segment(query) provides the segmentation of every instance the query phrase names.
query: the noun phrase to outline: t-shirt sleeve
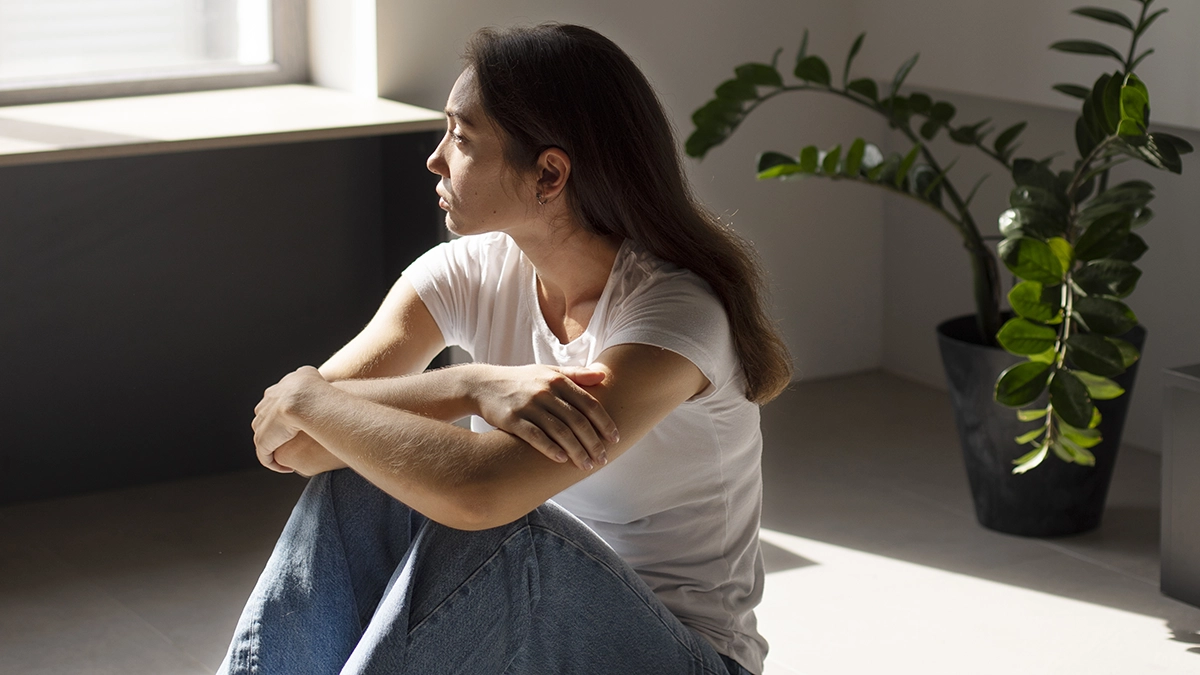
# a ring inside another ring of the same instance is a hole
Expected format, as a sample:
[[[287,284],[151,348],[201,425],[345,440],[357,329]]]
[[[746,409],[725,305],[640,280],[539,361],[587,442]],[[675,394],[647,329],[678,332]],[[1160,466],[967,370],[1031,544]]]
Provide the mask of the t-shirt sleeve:
[[[729,383],[738,364],[733,348],[728,319],[722,304],[706,283],[693,274],[681,271],[652,281],[626,299],[610,320],[610,329],[601,349],[623,344],[646,344],[670,350],[684,356],[699,368],[711,385],[701,396],[707,395]]]
[[[479,319],[479,295],[483,271],[479,237],[464,237],[436,246],[422,255],[405,270],[402,276],[410,282],[438,325],[447,346],[458,346],[473,354],[473,342]]]

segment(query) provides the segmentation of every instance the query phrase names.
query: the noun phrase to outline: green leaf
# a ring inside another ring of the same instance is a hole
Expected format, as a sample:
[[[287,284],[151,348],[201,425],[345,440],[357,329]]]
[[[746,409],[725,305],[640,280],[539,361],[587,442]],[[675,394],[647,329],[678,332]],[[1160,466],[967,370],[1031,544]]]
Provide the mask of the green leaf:
[[[1120,12],[1108,9],[1091,7],[1084,7],[1072,10],[1072,13],[1123,27],[1132,31],[1135,27],[1131,19]]]
[[[1137,349],[1130,343],[1124,340],[1116,338],[1109,337],[1104,339],[1117,348],[1120,353],[1123,366],[1127,368],[1131,366],[1140,358],[1140,354]]]
[[[944,173],[940,173],[928,165],[922,164],[915,167],[912,171],[914,191],[920,198],[939,207],[942,203],[941,183],[944,177]]]
[[[1020,122],[1006,129],[995,139],[994,148],[997,154],[1004,155],[1005,151],[1011,143],[1027,126],[1027,122]]]
[[[896,187],[903,189],[908,173],[918,156],[921,148],[920,144],[916,144],[905,156],[900,163],[894,180]]]
[[[1135,229],[1140,228],[1153,219],[1154,213],[1150,208],[1144,208],[1139,210],[1132,223],[1130,228]]]
[[[1116,345],[1099,335],[1077,334],[1069,337],[1066,344],[1068,357],[1079,369],[1105,377],[1114,377],[1124,372],[1126,368],[1121,351]]]
[[[1020,158],[1013,161],[1012,177],[1017,186],[1026,186],[1039,188],[1055,196],[1055,201],[1058,202],[1058,186],[1057,177],[1045,163],[1025,158]]]
[[[735,73],[738,79],[745,81],[753,85],[760,86],[783,87],[782,77],[775,67],[767,64],[755,63],[748,63],[735,68]]]
[[[852,46],[845,63],[842,82],[844,88],[847,86],[849,74],[853,60],[861,48],[862,45],[865,38],[865,32],[858,35]]]
[[[1131,220],[1129,214],[1124,212],[1116,212],[1104,216],[1089,224],[1075,244],[1076,259],[1083,261],[1089,261],[1106,257],[1120,249],[1130,232]]]
[[[994,393],[994,397],[997,402],[1010,407],[1019,407],[1027,405],[1037,399],[1045,388],[1052,369],[1048,364],[1025,362],[1013,366],[1002,372],[997,381]]]
[[[757,162],[756,169],[759,174],[776,166],[793,164],[797,164],[797,159],[782,153],[771,151],[760,153]]]
[[[839,144],[829,151],[825,156],[822,162],[822,172],[831,176],[837,175],[841,156],[841,145]]]
[[[1089,429],[1094,429],[1098,427],[1102,420],[1102,416],[1099,410],[1097,409],[1093,412],[1093,416],[1088,426]]]
[[[1109,46],[1098,42],[1087,40],[1065,40],[1051,44],[1050,49],[1068,53],[1090,55],[1109,56],[1124,64],[1124,59],[1119,52]]]
[[[693,132],[688,138],[685,143],[685,151],[687,155],[696,158],[703,158],[710,149],[723,142],[727,138],[727,134],[708,128],[700,128]]]
[[[1096,446],[1102,441],[1102,437],[1099,431],[1094,429],[1082,429],[1068,424],[1060,418],[1057,418],[1059,434],[1069,439],[1081,448],[1090,448]]]
[[[801,175],[805,173],[802,166],[797,163],[791,163],[789,164],[782,164],[774,166],[769,169],[759,172],[756,176],[757,180],[780,179]]]
[[[1036,408],[1038,409],[1026,410],[1017,410],[1017,416],[1020,421],[1027,422],[1033,421],[1044,418],[1048,412],[1046,408]]]
[[[1114,399],[1125,393],[1125,390],[1112,380],[1107,378],[1096,375],[1083,371],[1073,371],[1073,374],[1077,377],[1084,383],[1088,390],[1089,396],[1094,400],[1107,400]]]
[[[1043,302],[1042,295],[1044,288],[1043,284],[1035,281],[1022,281],[1013,287],[1008,294],[1008,299],[1015,313],[1026,319],[1046,323],[1053,321],[1060,313],[1059,307]]]
[[[1013,474],[1022,474],[1036,467],[1041,464],[1047,455],[1049,444],[1045,442],[1033,451],[1016,459],[1013,463],[1017,465],[1013,470]]]
[[[1082,381],[1066,370],[1059,369],[1054,372],[1049,382],[1050,402],[1056,414],[1069,424],[1079,427],[1087,427],[1092,417],[1094,406]]]
[[[757,89],[753,84],[745,80],[739,79],[731,79],[719,84],[715,91],[717,97],[728,101],[739,102],[743,101],[754,100],[758,98]]]
[[[878,89],[875,81],[868,78],[861,78],[852,81],[845,87],[850,91],[860,95],[872,101],[878,101]]]
[[[927,94],[917,92],[910,95],[909,100],[910,107],[913,113],[923,115],[928,115],[932,105],[932,100]]]
[[[1140,269],[1128,262],[1107,258],[1093,261],[1082,267],[1074,273],[1073,279],[1080,288],[1090,295],[1107,295],[1122,298],[1128,296],[1134,289],[1142,273]]]
[[[1126,79],[1127,83],[1121,87],[1119,97],[1119,110],[1120,122],[1117,133],[1121,136],[1138,136],[1145,133],[1148,120],[1149,97],[1146,88],[1131,72]]]
[[[1076,459],[1075,455],[1062,444],[1061,438],[1057,438],[1050,441],[1050,447],[1059,458],[1065,462],[1070,463],[1074,463]]]
[[[894,97],[898,92],[909,73],[916,63],[919,57],[919,52],[904,62],[897,71],[892,82],[889,95]]]
[[[1065,448],[1071,456],[1074,463],[1085,466],[1094,466],[1095,462],[1095,458],[1093,454],[1072,440],[1064,434],[1059,438],[1053,442]]]
[[[1028,359],[1035,362],[1050,364],[1054,364],[1057,359],[1057,352],[1053,347],[1043,352],[1036,354],[1027,355]]]
[[[1108,258],[1129,262],[1134,262],[1140,258],[1148,249],[1148,247],[1143,239],[1135,233],[1131,233],[1120,248]]]
[[[1090,95],[1091,91],[1090,89],[1079,85],[1062,83],[1054,85],[1052,89],[1059,92],[1077,99],[1085,99]]]
[[[1120,107],[1122,80],[1120,71],[1108,78],[1102,93],[1102,98],[1098,101],[1094,101],[1104,121],[1104,128],[1108,135],[1116,132],[1121,120]]]
[[[819,163],[820,150],[815,145],[811,145],[802,149],[799,158],[799,164],[802,168],[800,169],[805,173],[816,173]]]
[[[1125,333],[1137,325],[1137,318],[1129,307],[1120,301],[1102,297],[1089,296],[1075,299],[1073,308],[1074,313],[1085,324],[1089,331],[1109,336],[1117,336]]]
[[[1065,205],[1056,193],[1046,189],[1025,185],[1019,185],[1010,192],[1009,202],[1012,207],[1019,210],[1030,208],[1041,211],[1052,217],[1065,216],[1066,212]]]
[[[919,132],[922,138],[926,140],[932,140],[936,135],[938,131],[942,128],[942,124],[938,121],[934,119],[929,119],[921,125]]]
[[[1042,426],[1032,430],[1015,438],[1016,443],[1020,445],[1024,445],[1033,441],[1046,432],[1046,427]]]
[[[1022,237],[1014,239],[1006,239],[999,244],[999,254],[1008,269],[1023,279],[1036,281],[1049,285],[1055,285],[1061,283],[1064,270],[1050,247],[1045,243],[1029,237]]]
[[[693,123],[699,128],[725,129],[736,124],[742,118],[742,106],[740,102],[727,99],[717,98],[709,101],[693,113],[692,118]]]
[[[929,118],[940,122],[944,125],[954,118],[956,110],[955,106],[945,101],[940,101],[933,104],[930,109]]]
[[[1080,157],[1088,157],[1098,143],[1092,134],[1086,121],[1086,113],[1077,118],[1075,128],[1075,138]],[[1085,102],[1085,107],[1089,104]]]
[[[1007,321],[998,332],[996,336],[997,340],[1003,348],[1011,353],[1019,355],[1039,354],[1049,349],[1053,348],[1058,337],[1057,331],[1046,326],[1034,323],[1024,318],[1014,318]]]
[[[1112,76],[1108,74],[1103,74],[1098,77],[1088,98],[1084,101],[1083,112],[1087,120],[1092,137],[1098,139],[1106,138],[1114,129],[1108,128],[1108,119],[1105,112],[1104,101],[1104,93]]]
[[[874,171],[876,178],[872,178],[874,181],[878,176],[877,170],[883,166],[884,160],[882,153],[878,147],[871,143],[866,143],[864,149],[860,165],[860,170],[869,177]]]
[[[807,47],[809,36],[809,30],[806,28],[803,33],[797,56],[797,64],[806,57]]]
[[[1060,237],[1053,237],[1048,240],[1047,243],[1059,261],[1064,271],[1070,271],[1074,260],[1074,253],[1070,243],[1067,240]]]
[[[794,73],[796,77],[818,85],[829,86],[831,81],[830,70],[824,61],[818,56],[808,56],[797,63]]]
[[[865,141],[861,138],[856,138],[852,143],[848,151],[845,163],[843,169],[845,175],[852,177],[858,176],[865,150]]]
[[[1188,154],[1194,151],[1193,146],[1185,140],[1176,136],[1162,132],[1156,132],[1152,135],[1155,139],[1160,141],[1165,140],[1171,143],[1179,154]]]
[[[1175,145],[1174,137],[1159,138],[1163,134],[1155,133],[1142,136],[1121,137],[1122,144],[1114,144],[1127,154],[1142,160],[1153,167],[1170,171],[1177,174],[1182,172],[1182,164],[1180,156],[1180,148]]]

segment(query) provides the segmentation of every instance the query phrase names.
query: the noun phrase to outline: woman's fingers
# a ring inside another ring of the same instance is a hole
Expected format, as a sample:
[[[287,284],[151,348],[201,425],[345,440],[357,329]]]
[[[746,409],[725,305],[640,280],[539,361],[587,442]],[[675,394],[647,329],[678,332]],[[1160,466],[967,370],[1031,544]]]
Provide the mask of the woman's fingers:
[[[584,415],[593,433],[601,435],[608,444],[619,442],[619,433],[615,423],[601,404],[589,393],[582,389],[578,380],[564,372],[571,379],[560,383],[555,392],[567,404]],[[600,380],[605,376],[601,371],[585,371],[598,375]]]
[[[510,432],[540,452],[556,462],[563,463],[569,461],[570,456],[537,425],[527,420],[521,420],[512,426]]]
[[[576,464],[587,470],[607,463],[606,447],[602,438],[590,419],[583,414],[572,404],[560,397],[554,397],[545,402],[548,410],[565,428],[566,441],[578,446],[583,457]]]

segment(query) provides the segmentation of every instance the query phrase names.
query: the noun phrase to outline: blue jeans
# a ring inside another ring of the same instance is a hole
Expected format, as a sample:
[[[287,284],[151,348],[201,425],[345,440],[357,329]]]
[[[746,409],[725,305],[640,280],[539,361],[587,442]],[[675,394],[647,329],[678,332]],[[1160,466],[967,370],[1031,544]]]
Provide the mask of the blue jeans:
[[[457,531],[428,520],[347,469],[312,477],[294,510],[244,610],[219,673],[303,674],[314,673],[516,674],[621,673],[724,675],[738,672],[699,635],[680,623],[626,564],[587,527],[551,502],[509,525],[478,532]]]

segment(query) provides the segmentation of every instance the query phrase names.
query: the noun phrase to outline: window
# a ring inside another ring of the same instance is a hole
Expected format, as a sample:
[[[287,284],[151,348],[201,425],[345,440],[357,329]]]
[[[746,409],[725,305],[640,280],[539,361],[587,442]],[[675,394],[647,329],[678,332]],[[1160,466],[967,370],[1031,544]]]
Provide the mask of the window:
[[[303,0],[0,0],[0,105],[297,82],[308,79]]]

